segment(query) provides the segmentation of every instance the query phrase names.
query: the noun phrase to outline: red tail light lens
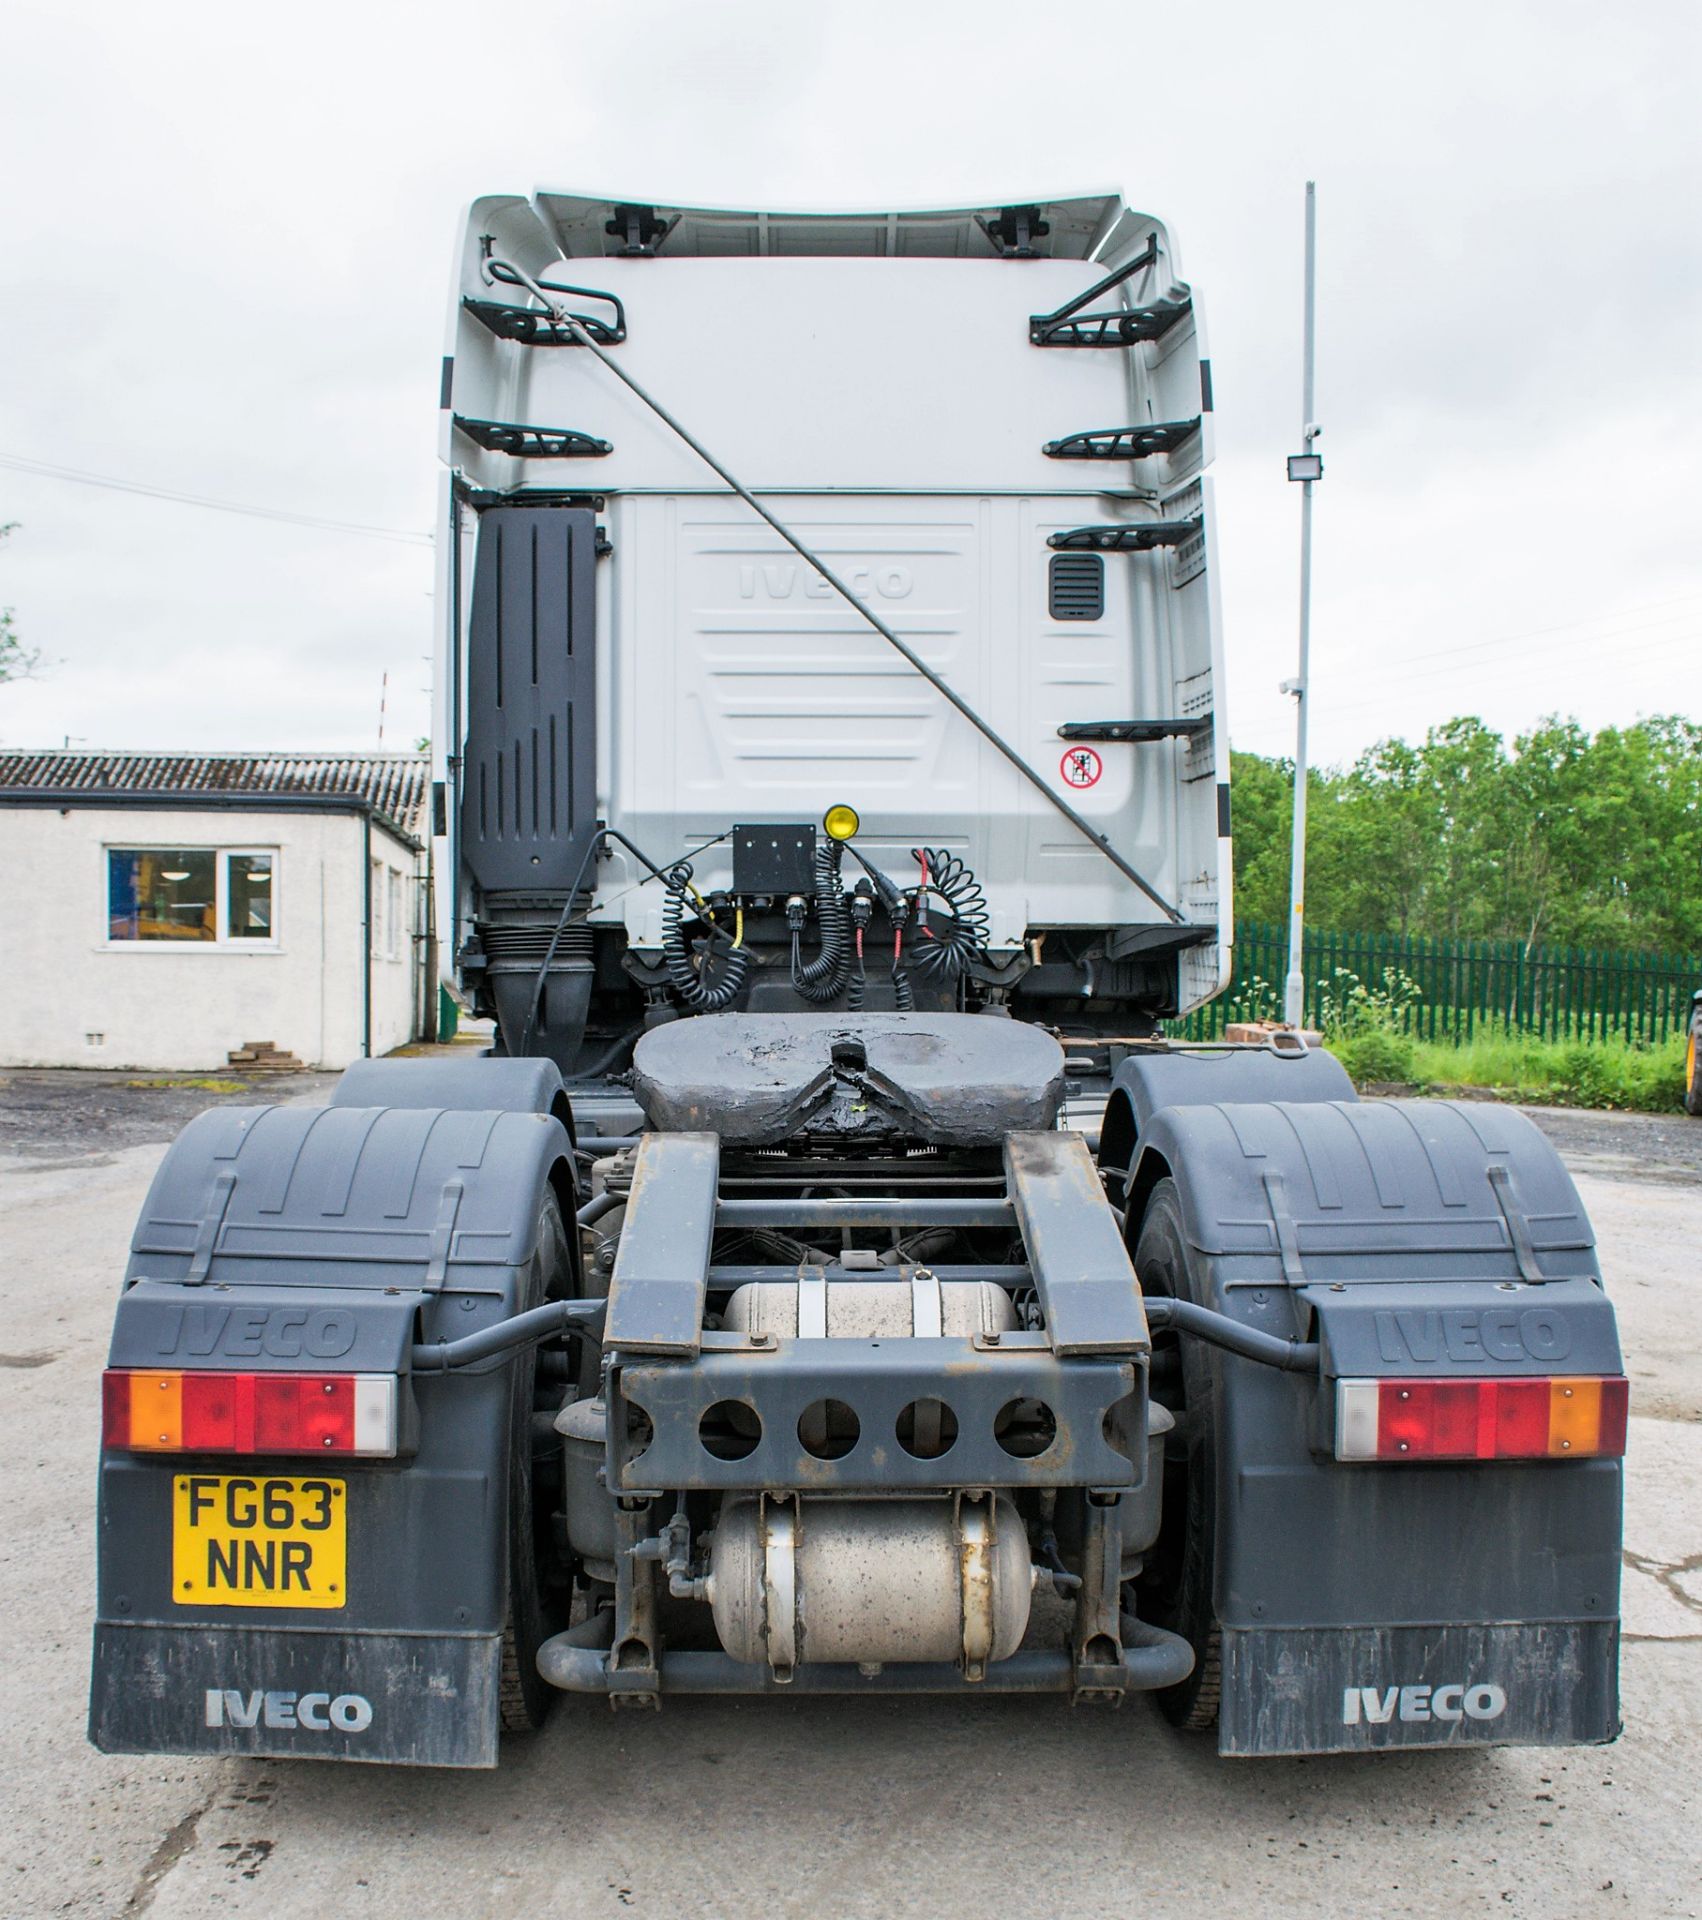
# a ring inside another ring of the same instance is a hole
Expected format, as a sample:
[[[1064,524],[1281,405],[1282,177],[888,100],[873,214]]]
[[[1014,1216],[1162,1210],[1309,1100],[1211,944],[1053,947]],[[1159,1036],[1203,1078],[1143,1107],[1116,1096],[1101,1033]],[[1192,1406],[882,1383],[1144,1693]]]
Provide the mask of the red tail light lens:
[[[103,1434],[106,1447],[131,1451],[392,1456],[397,1452],[397,1379],[387,1375],[148,1371],[113,1369],[103,1375]]]
[[[1502,1379],[1345,1379],[1337,1381],[1336,1458],[1362,1461],[1487,1460],[1620,1456],[1625,1450],[1629,1382],[1621,1375]]]

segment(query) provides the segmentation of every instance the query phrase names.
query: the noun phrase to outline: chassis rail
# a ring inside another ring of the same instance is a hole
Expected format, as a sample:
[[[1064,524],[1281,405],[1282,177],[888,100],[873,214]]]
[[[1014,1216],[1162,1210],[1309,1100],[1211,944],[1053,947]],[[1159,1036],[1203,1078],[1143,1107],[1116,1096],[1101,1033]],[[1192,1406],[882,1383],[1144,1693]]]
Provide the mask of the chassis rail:
[[[797,1693],[843,1695],[870,1694],[1040,1694],[1076,1692],[1082,1679],[1070,1654],[1062,1649],[1025,1649],[987,1666],[981,1679],[971,1680],[954,1664],[894,1662],[868,1668],[851,1663],[802,1663],[782,1682],[765,1666],[744,1662],[720,1652],[664,1651],[649,1684],[661,1692],[706,1694]],[[604,1612],[546,1641],[538,1653],[538,1669],[547,1682],[567,1692],[616,1695],[626,1690],[620,1670],[610,1664],[613,1616]],[[1120,1691],[1155,1691],[1181,1683],[1194,1669],[1194,1649],[1181,1637],[1124,1613],[1120,1622],[1122,1647]],[[1092,1684],[1103,1691],[1106,1677],[1096,1670]]]

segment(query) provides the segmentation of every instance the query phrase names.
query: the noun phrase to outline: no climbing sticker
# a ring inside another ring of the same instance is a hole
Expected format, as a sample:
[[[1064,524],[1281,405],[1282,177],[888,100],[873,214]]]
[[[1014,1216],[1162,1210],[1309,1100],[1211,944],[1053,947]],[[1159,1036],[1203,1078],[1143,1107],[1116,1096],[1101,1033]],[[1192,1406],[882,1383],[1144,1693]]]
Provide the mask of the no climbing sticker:
[[[1063,755],[1060,765],[1061,775],[1067,786],[1077,790],[1090,788],[1098,782],[1103,772],[1102,758],[1095,749],[1085,746],[1073,746]]]

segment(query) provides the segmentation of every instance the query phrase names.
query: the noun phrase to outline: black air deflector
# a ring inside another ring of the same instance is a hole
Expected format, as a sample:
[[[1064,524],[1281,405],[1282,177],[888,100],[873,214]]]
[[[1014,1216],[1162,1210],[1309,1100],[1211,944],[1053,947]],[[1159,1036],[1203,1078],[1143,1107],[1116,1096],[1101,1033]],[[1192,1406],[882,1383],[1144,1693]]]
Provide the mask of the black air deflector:
[[[1055,620],[1099,620],[1104,614],[1104,562],[1098,553],[1054,553],[1049,563],[1049,614]]]
[[[487,508],[480,522],[468,652],[468,726],[462,786],[461,838],[464,862],[483,893],[567,888],[595,828],[595,514],[584,508]]]

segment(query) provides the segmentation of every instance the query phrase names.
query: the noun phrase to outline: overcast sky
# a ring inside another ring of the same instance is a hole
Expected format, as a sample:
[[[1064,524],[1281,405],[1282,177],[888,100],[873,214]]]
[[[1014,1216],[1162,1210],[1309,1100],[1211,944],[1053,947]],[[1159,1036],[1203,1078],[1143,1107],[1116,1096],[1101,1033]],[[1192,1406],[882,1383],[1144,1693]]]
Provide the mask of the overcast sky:
[[[377,744],[381,677],[389,673],[388,746],[427,730],[436,399],[452,245],[466,200],[547,185],[708,204],[853,207],[998,202],[1112,185],[1169,223],[1204,308],[1214,369],[1229,723],[1237,747],[1289,751],[1300,503],[1282,461],[1298,445],[1302,184],[1319,181],[1319,409],[1328,471],[1317,509],[1313,751],[1331,762],[1464,711],[1511,733],[1556,710],[1595,726],[1702,707],[1702,15],[1698,0],[1108,6],[865,0],[382,5],[295,0],[286,8],[9,0],[0,161],[0,457],[417,537],[377,538],[138,497],[0,464],[0,598],[51,664],[39,682],[0,688],[0,745],[353,749]]]

